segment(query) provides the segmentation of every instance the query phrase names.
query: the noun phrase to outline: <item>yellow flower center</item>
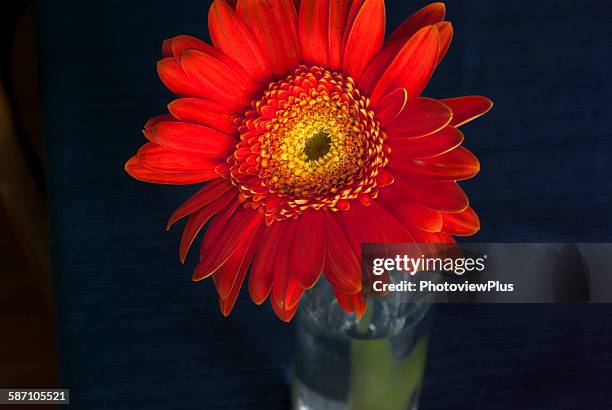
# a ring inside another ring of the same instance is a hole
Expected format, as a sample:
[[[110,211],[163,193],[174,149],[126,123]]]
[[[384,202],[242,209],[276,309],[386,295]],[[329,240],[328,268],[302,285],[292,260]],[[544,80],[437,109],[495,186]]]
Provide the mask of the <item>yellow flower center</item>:
[[[351,78],[317,67],[300,67],[285,80],[271,83],[260,100],[253,102],[254,109],[246,112],[240,126],[241,140],[232,160],[231,176],[234,183],[240,188],[241,200],[265,213],[269,221],[295,216],[307,209],[337,209],[339,202],[354,199],[361,195],[376,195],[376,178],[379,169],[388,163],[384,142],[386,137],[369,106],[369,100],[360,94]]]

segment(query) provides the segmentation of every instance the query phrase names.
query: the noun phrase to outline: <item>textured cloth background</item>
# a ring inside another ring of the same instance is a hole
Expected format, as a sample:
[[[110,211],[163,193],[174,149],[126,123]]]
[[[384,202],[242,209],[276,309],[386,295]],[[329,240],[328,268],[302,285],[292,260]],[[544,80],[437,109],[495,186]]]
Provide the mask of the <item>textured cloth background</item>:
[[[150,1],[37,1],[49,191],[62,387],[71,388],[71,409],[286,409],[292,328],[276,319],[269,306],[255,307],[244,293],[229,320],[220,316],[212,282],[191,283],[191,272],[196,260],[193,254],[184,266],[178,263],[179,226],[168,233],[163,230],[168,216],[196,188],[147,185],[131,179],[123,172],[123,164],[145,140],[140,131],[147,118],[165,112],[164,106],[173,98],[156,76],[155,61],[161,57],[161,40],[181,33],[207,38],[207,0]],[[447,17],[454,23],[456,40],[425,94],[437,98],[477,93],[490,97],[496,104],[492,113],[465,127],[466,145],[480,157],[483,171],[472,181],[463,184],[482,220],[482,230],[473,241],[611,241],[611,178],[610,49],[612,7],[610,1],[583,1],[450,0]],[[422,402],[422,409],[612,409],[610,381],[612,374],[612,306],[438,306]],[[425,1],[388,1],[388,22],[392,29]]]

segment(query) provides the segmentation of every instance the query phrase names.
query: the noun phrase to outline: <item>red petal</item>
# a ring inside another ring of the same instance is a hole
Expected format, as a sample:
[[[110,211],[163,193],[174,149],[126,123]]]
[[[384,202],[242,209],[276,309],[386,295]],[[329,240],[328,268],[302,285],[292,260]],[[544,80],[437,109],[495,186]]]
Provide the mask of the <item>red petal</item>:
[[[435,26],[427,26],[420,30],[405,43],[378,81],[371,95],[371,99],[374,104],[379,99],[398,88],[405,88],[410,99],[419,96],[429,80],[436,66],[439,49],[439,34]]]
[[[245,22],[258,41],[262,48],[268,55],[274,74],[278,76],[284,76],[299,63],[299,44],[297,34],[297,14],[293,2],[289,0],[239,0],[237,7],[237,13]]]
[[[224,63],[239,73],[244,76],[248,76],[248,74],[241,66],[221,51],[202,41],[194,37],[187,35],[180,35],[173,38],[171,46],[172,54],[176,59],[178,61],[180,61],[184,52],[190,50],[200,51],[211,56]]]
[[[393,175],[386,170],[384,169],[380,169],[379,172],[378,176],[376,178],[377,185],[382,188],[392,184],[394,182],[394,178]]]
[[[142,146],[137,152],[137,156],[141,164],[151,169],[163,171],[175,172],[192,171],[190,172],[201,171],[214,172],[215,168],[221,161],[203,157],[199,155],[195,155],[190,153],[173,151],[155,143],[149,142]]]
[[[414,243],[414,238],[406,228],[387,210],[375,201],[372,206],[372,211],[378,220],[385,239],[382,243]]]
[[[209,237],[213,237],[217,238],[222,234],[224,227],[228,224],[229,220],[233,217],[240,205],[240,201],[235,201],[232,203],[217,215],[213,221],[208,228],[205,234]],[[204,253],[207,249],[205,249],[203,240],[200,247],[200,259],[203,259]]]
[[[249,239],[252,234],[259,226],[263,219],[262,215],[257,211],[240,207],[228,218],[226,214],[231,214],[232,208],[229,207],[213,221],[202,242],[200,262],[196,268],[197,278],[201,278],[206,277],[213,273],[223,265],[237,248],[245,241]]]
[[[234,280],[231,290],[226,298],[219,298],[219,303],[222,314],[226,317],[229,315],[234,306],[247,273],[249,267],[253,258],[254,253],[256,250],[259,236],[262,230],[258,230],[251,241],[251,244],[246,254],[243,259],[240,267]]]
[[[416,33],[417,31],[426,26],[435,24],[444,20],[446,9],[444,3],[439,2],[428,5],[419,10],[403,22],[391,35],[386,42],[390,43],[410,37]]]
[[[398,177],[396,174],[396,182],[398,185],[397,189],[402,190],[409,199],[431,209],[447,212],[455,213],[465,210],[468,206],[469,202],[467,197],[456,182],[445,182],[426,180],[422,180],[404,177]]]
[[[353,26],[355,20],[361,8],[366,0],[351,0],[351,4],[349,10],[346,20],[344,33],[343,38],[343,44],[345,45],[347,41]]]
[[[458,236],[469,236],[474,234],[480,230],[480,222],[478,216],[470,206],[462,212],[453,214],[443,213],[443,225],[442,229],[445,233]]]
[[[424,207],[414,202],[410,201],[405,192],[396,187],[392,187],[380,192],[379,200],[381,205],[397,218],[405,227],[414,226],[429,232],[440,232],[442,225],[442,216],[440,212],[435,210]]]
[[[236,192],[232,190],[227,192],[220,197],[209,203],[204,206],[190,216],[184,229],[181,240],[179,250],[179,256],[181,263],[184,263],[188,252],[196,236],[209,219],[226,207],[236,196]]]
[[[376,214],[379,220],[379,223],[385,231],[385,239],[384,243],[397,243],[416,244],[417,248],[412,250],[413,254],[412,257],[419,257],[424,254],[428,254],[434,251],[435,249],[427,245],[429,241],[425,240],[424,235],[440,235],[439,233],[431,234],[421,230],[411,225],[404,224],[394,216],[391,212],[379,205],[376,205]]]
[[[304,292],[304,288],[300,284],[290,270],[283,269],[283,267],[288,266],[288,255],[284,252],[279,251],[276,256],[276,271],[272,286],[271,303],[281,309],[289,309],[295,307],[299,302]]]
[[[181,122],[162,122],[157,124],[152,128],[150,137],[152,141],[173,150],[195,153],[207,158],[226,158],[234,149],[237,142],[235,138],[210,128],[194,124]]]
[[[271,289],[274,276],[274,263],[276,254],[285,232],[286,224],[281,222],[277,222],[264,229],[261,242],[254,259],[249,279],[249,293],[254,303],[259,304],[263,303],[267,297]]]
[[[225,317],[229,316],[235,304],[246,275],[248,269],[247,258],[244,258],[244,263],[240,267],[236,274],[233,286],[231,290],[226,299],[219,298],[219,306],[222,314]]]
[[[268,82],[272,76],[272,68],[268,57],[254,36],[241,19],[237,17],[233,9],[223,0],[215,0],[210,8],[208,18],[208,23],[211,40],[215,47],[220,50],[240,65],[260,84]]]
[[[220,197],[228,191],[233,188],[233,185],[226,180],[220,179],[221,180],[214,181],[207,184],[186,201],[173,213],[169,219],[167,226],[168,229],[177,221],[189,215]]]
[[[339,216],[341,225],[355,255],[360,260],[361,258],[361,245],[367,243],[384,243],[385,237],[379,222],[371,208],[362,204],[355,204],[351,211],[339,213]]]
[[[343,64],[343,71],[356,81],[358,81],[368,64],[372,59],[381,49],[384,41],[385,29],[385,7],[384,0],[366,0],[357,15],[349,33],[346,43]]]
[[[224,317],[228,317],[236,303],[240,290],[245,279],[248,268],[245,264],[241,264],[234,276],[234,280],[233,285],[226,299],[219,297],[219,307],[221,312]],[[233,254],[231,258],[238,257]],[[224,269],[225,265],[220,269],[220,270]]]
[[[469,179],[476,175],[480,169],[480,164],[478,160],[470,151],[463,147],[459,147],[453,150],[435,157],[407,160],[399,158],[391,161],[389,166],[393,168],[409,174],[415,177],[447,181],[455,181]]]
[[[296,242],[297,228],[297,220],[289,220],[281,222],[286,225],[284,234],[282,240],[278,244],[278,248],[274,260],[274,276],[272,284],[271,302],[281,308],[286,307],[285,300],[290,298],[290,293],[298,290],[294,280],[291,288],[289,285],[292,274],[291,257],[291,252],[294,242]]]
[[[331,284],[337,289],[346,293],[358,293],[361,289],[360,264],[349,243],[337,222],[331,215],[325,213],[326,237],[326,252],[324,272]]]
[[[284,307],[280,307],[277,303],[274,303],[274,301],[271,301],[271,304],[274,311],[279,318],[285,322],[290,322],[295,315],[296,312],[299,305],[297,304],[291,308],[285,309]]]
[[[142,163],[137,156],[133,156],[125,165],[125,169],[128,174],[134,178],[141,181],[160,184],[179,185],[184,185],[200,183],[206,181],[215,179],[221,177],[216,171],[192,171],[188,170],[182,171],[167,171],[155,170],[144,165]]]
[[[185,122],[191,122],[210,127],[227,134],[232,134],[237,133],[237,128],[232,118],[233,110],[225,107],[224,105],[214,101],[194,98],[182,98],[173,101],[168,105],[168,109],[174,117]]]
[[[425,234],[429,241],[429,243],[440,244],[456,244],[456,242],[453,238],[453,237],[442,232],[440,233],[425,233]],[[453,248],[446,248],[447,250]]]
[[[464,138],[462,133],[454,127],[448,126],[437,132],[426,136],[411,138],[389,138],[387,143],[391,148],[391,158],[397,157],[398,160],[403,160],[411,158],[426,158],[442,154],[451,150],[457,147],[462,143]]]
[[[250,265],[257,247],[257,243],[261,232],[261,226],[256,229],[247,240],[243,242],[224,264],[214,273],[213,278],[218,294],[220,299],[227,299],[231,297],[234,290],[239,291],[242,284],[242,279],[237,283],[242,270],[246,273]]]
[[[302,287],[308,289],[314,286],[322,272],[325,258],[325,228],[323,214],[315,211],[307,211],[297,219],[297,227],[298,243],[293,246],[291,250],[291,264],[293,273]]]
[[[405,226],[409,224],[428,232],[440,232],[442,228],[442,214],[438,211],[427,208],[424,207],[412,202],[407,202],[398,208],[394,215],[402,221],[405,221]],[[402,215],[405,219],[401,219]]]
[[[390,124],[385,127],[391,138],[410,138],[419,137],[435,133],[448,125],[452,118],[453,113],[450,108],[438,100],[420,97],[407,103],[399,116]]]
[[[442,61],[446,54],[450,46],[453,36],[453,28],[451,23],[446,21],[442,22],[436,24],[436,28],[438,29],[440,37],[440,45],[437,63],[438,65]]]
[[[460,258],[465,256],[457,244],[453,237],[445,233],[429,233],[421,231],[423,236],[419,238],[421,242],[430,244],[427,251],[429,256],[444,258]]]
[[[237,71],[229,65],[209,54],[194,50],[187,50],[182,53],[180,62],[187,76],[192,83],[199,91],[198,96],[214,100],[237,111],[241,111],[241,107],[245,107],[250,105],[253,92],[257,87],[246,73]]]
[[[398,243],[416,243],[415,238],[405,226],[392,214],[377,202],[373,202],[369,208],[361,207],[362,211],[359,211],[359,206],[355,207],[355,213],[352,220],[343,217],[345,230],[351,240],[353,249],[358,248],[360,253],[362,244],[367,243],[389,244]],[[364,283],[370,282],[371,278],[365,277],[363,279]]]
[[[370,95],[381,77],[395,58],[405,43],[406,42],[396,42],[385,48],[372,60],[366,69],[358,83],[359,87],[366,95]]]
[[[222,225],[226,224],[233,215],[241,202],[235,201],[229,204],[226,208],[220,211],[209,225],[208,229],[204,234],[204,238],[208,235],[218,236],[220,231],[222,230]],[[203,264],[204,251],[204,242],[202,239],[200,247],[200,259],[192,274],[192,281],[199,281],[209,277],[215,273],[214,271],[204,270],[209,268]]]
[[[298,281],[293,270],[292,249],[296,246],[302,246],[298,232],[300,227],[299,220],[292,220],[285,222],[286,226],[283,239],[279,244],[274,263],[274,277],[272,285],[272,292],[271,299],[272,303],[285,310],[296,306],[304,292],[304,289]]]
[[[152,127],[161,122],[167,122],[178,121],[172,115],[168,114],[163,114],[151,118],[147,121],[143,127],[144,131],[151,131]]]
[[[388,211],[380,206],[378,213],[379,213],[381,224],[390,229],[390,232],[386,234],[388,238],[386,243],[404,243],[417,245],[416,249],[411,249],[412,257],[419,257],[425,254],[431,254],[435,252],[436,248],[428,245],[431,243],[440,243],[439,239],[435,241],[429,240],[434,236],[442,235],[439,233],[429,233],[408,224],[404,224]]]
[[[350,313],[354,312],[360,320],[361,319],[367,307],[367,299],[362,293],[348,294],[340,292],[334,289],[336,297],[340,306],[346,313]]]
[[[286,309],[290,309],[298,305],[302,296],[303,296],[305,289],[298,281],[295,275],[291,274],[288,278],[288,282],[285,288],[285,296],[283,302],[283,307]]]
[[[343,40],[350,0],[335,0],[329,2],[329,36],[328,40],[329,48],[329,60],[330,68],[337,71],[341,69],[344,53],[344,40]]]
[[[165,39],[162,44],[162,54],[164,58],[173,56],[172,49],[172,39]]]
[[[302,0],[299,13],[299,27],[298,34],[302,55],[303,62],[314,65],[329,66],[328,39],[329,9],[329,0]]]
[[[362,244],[373,243],[383,244],[390,243],[413,243],[414,240],[411,234],[402,226],[400,222],[376,202],[372,202],[369,207],[364,206],[360,204],[356,204],[350,212],[344,212],[339,215],[340,216],[343,229],[356,256],[361,260],[361,248]],[[363,277],[363,283],[368,283],[371,278]]]
[[[383,97],[373,108],[380,122],[383,126],[392,123],[401,113],[406,105],[408,98],[406,90],[402,88],[400,88]]]
[[[493,107],[493,102],[488,98],[480,96],[466,96],[462,97],[452,98],[440,100],[452,110],[453,114],[453,118],[450,125],[457,127],[461,126],[487,113]]]
[[[171,53],[177,61],[180,61],[183,51],[190,50],[196,50],[201,51],[207,53],[214,52],[211,46],[207,44],[201,40],[191,36],[187,35],[179,35],[170,39],[171,45]]]
[[[421,255],[426,255],[429,257],[446,257],[446,252],[449,247],[440,247],[435,245],[444,244],[454,244],[455,242],[453,238],[445,233],[439,232],[432,233],[413,227],[407,227],[410,231],[414,238],[414,243],[418,244],[418,247],[421,251]]]
[[[169,57],[158,61],[157,66],[158,75],[166,87],[174,93],[180,96],[202,96],[205,94],[203,90],[198,89],[187,76],[183,69],[174,58]]]

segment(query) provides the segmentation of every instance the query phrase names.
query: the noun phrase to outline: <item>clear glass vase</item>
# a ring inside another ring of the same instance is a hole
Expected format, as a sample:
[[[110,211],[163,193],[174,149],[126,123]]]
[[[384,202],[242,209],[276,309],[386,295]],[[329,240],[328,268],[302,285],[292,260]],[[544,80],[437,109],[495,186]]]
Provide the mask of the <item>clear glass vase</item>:
[[[431,307],[428,303],[408,303],[392,295],[385,298],[373,297],[369,299],[368,308],[360,321],[354,314],[345,314],[336,300],[330,284],[322,279],[317,286],[305,294],[298,311],[292,387],[292,405],[295,410],[416,410],[425,367]]]

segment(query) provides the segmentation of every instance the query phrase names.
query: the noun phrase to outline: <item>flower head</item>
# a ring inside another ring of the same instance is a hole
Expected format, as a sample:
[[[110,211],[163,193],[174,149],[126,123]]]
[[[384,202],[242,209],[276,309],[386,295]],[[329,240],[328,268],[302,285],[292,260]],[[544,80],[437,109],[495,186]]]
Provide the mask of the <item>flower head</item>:
[[[421,93],[449,47],[453,33],[442,3],[433,3],[411,16],[385,40],[385,0],[240,0],[236,2],[215,0],[208,15],[212,46],[190,36],[178,36],[163,42],[163,59],[157,64],[161,80],[179,97],[168,105],[169,113],[149,120],[143,130],[149,141],[126,163],[126,171],[136,179],[161,184],[205,184],[171,216],[168,226],[188,216],[179,251],[182,262],[201,228],[212,219],[201,243],[200,260],[193,275],[195,281],[212,276],[220,298],[220,307],[225,316],[231,311],[248,272],[248,287],[251,298],[260,305],[269,297],[277,316],[286,321],[292,319],[304,290],[313,287],[323,272],[334,288],[339,302],[346,311],[362,315],[366,305],[360,278],[360,243],[451,243],[454,235],[471,235],[479,229],[478,219],[456,181],[472,178],[480,169],[477,158],[461,145],[464,138],[458,127],[490,110],[492,103],[484,97],[471,96],[439,100],[421,97]]]

